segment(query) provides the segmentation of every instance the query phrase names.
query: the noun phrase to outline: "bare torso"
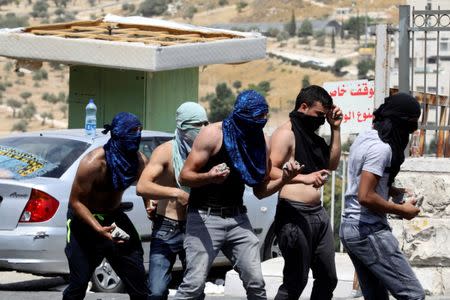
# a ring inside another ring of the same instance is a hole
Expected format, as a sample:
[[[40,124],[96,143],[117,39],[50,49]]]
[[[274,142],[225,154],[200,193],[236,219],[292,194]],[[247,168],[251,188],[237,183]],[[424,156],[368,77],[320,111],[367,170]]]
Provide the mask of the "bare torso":
[[[92,181],[92,185],[91,189],[87,190],[80,201],[93,213],[107,213],[116,210],[120,205],[124,191],[114,191],[111,180],[111,176],[108,171],[104,149],[100,147],[91,152],[82,163],[94,164],[94,168],[90,168],[90,177]],[[144,162],[140,161],[140,169],[143,169]]]
[[[295,183],[293,184],[288,184],[284,185],[279,194],[281,198],[285,198],[293,201],[297,201],[302,202],[309,205],[320,205],[320,195],[321,197],[320,189],[316,189],[311,185],[307,185],[300,183]],[[282,131],[281,134],[286,135],[285,137],[291,142],[285,147],[288,147],[288,160],[295,160],[295,137],[291,127],[291,123],[292,122],[288,121],[276,130],[278,131]]]
[[[174,170],[172,156],[172,141],[169,141],[160,146],[164,148],[163,152],[165,155],[164,160],[165,162],[163,171],[156,181],[156,183],[162,185],[162,186],[177,187]],[[180,220],[186,220],[186,206],[181,205],[176,199],[168,199],[166,200],[159,200],[156,213],[171,219]]]

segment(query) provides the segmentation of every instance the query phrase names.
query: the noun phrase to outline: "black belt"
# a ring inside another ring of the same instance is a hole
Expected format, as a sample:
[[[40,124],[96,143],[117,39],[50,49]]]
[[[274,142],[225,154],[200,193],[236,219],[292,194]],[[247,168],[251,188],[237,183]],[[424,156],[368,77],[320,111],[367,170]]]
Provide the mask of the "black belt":
[[[236,216],[245,213],[247,213],[247,209],[246,206],[241,206],[223,207],[219,207],[215,208],[215,207],[202,206],[200,207],[193,208],[200,212],[205,213],[209,215],[219,216],[223,218],[235,217]]]

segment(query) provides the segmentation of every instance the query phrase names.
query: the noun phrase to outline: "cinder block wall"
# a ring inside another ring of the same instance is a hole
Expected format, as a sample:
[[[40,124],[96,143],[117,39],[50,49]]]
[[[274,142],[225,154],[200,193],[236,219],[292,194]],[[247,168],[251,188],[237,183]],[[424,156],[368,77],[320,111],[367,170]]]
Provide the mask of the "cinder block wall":
[[[397,177],[395,185],[412,189],[417,195],[424,197],[419,216],[410,221],[391,218],[389,222],[393,228],[393,233],[398,239],[402,250],[409,259],[412,266],[428,295],[441,295],[450,296],[450,158],[408,158],[402,166],[402,170]]]

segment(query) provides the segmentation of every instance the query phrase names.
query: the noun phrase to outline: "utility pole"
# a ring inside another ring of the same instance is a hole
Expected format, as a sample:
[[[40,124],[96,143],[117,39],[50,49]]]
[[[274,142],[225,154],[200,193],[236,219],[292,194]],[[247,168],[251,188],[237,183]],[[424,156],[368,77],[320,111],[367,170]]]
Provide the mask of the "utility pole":
[[[368,42],[368,33],[367,31],[368,27],[368,23],[367,6],[367,0],[363,0],[365,1],[365,40],[364,47],[367,48]]]

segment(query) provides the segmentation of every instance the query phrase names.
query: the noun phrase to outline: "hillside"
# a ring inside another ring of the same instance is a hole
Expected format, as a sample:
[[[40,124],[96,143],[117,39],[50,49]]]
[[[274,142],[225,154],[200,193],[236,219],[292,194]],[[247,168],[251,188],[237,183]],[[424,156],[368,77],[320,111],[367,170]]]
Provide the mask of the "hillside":
[[[323,38],[308,38],[306,45],[304,39],[294,38],[281,40],[273,38],[268,40],[268,51],[331,58],[332,62],[338,58],[347,57],[352,64],[346,77],[337,77],[332,73],[294,66],[277,59],[271,58],[238,65],[215,65],[200,68],[200,98],[214,91],[217,84],[224,82],[231,86],[236,81],[242,81],[242,88],[265,81],[269,82],[271,88],[267,97],[272,109],[269,125],[274,127],[284,121],[301,86],[303,77],[307,75],[311,84],[321,84],[326,81],[356,79],[355,67],[358,60],[357,45],[354,39],[347,39],[345,43],[337,41],[334,53],[331,49],[331,38],[327,36]],[[66,109],[67,105],[62,99],[62,94],[68,95],[69,70],[67,66],[53,66],[45,62],[42,70],[46,70],[48,79],[37,80],[34,73],[14,72],[15,61],[0,57],[0,136],[9,133],[14,125],[20,121],[21,109],[26,106],[25,99],[20,96],[27,92],[32,95],[26,100],[35,104],[36,116],[28,120],[24,130],[37,130],[43,128],[67,126]],[[222,23],[265,22],[287,22],[294,11],[297,20],[331,17],[337,7],[351,7],[352,0],[333,1],[329,0],[247,0],[180,0],[172,2],[169,10],[161,18],[201,25],[209,25]],[[135,15],[142,1],[80,0],[66,0],[66,7],[56,6],[61,0],[47,1],[46,17],[31,17],[36,11],[35,5],[40,0],[26,0],[0,6],[0,24],[8,18],[7,13],[14,13],[16,18],[23,18],[29,25],[73,19],[77,20],[96,19],[108,13],[123,15]],[[357,0],[356,7],[361,15],[365,10],[365,2],[370,12],[388,12],[389,18],[395,18],[395,4],[400,4],[405,1],[369,0]],[[11,98],[21,103],[21,108],[17,108],[16,118],[12,118],[13,112],[10,105],[6,105]],[[186,16],[186,11],[191,7],[195,7],[196,12],[192,14],[192,19]],[[41,115],[46,117],[54,120],[42,120]],[[320,46],[318,39],[323,39]],[[23,124],[16,128],[24,128]]]

